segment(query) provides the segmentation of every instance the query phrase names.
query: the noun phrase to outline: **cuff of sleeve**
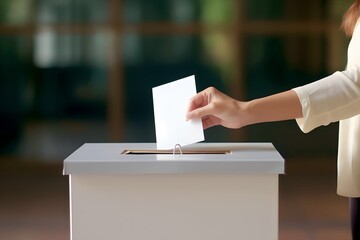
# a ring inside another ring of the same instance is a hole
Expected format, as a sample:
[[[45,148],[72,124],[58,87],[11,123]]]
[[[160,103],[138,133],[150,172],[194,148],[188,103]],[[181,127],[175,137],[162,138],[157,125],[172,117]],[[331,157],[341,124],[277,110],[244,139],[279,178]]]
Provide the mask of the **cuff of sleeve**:
[[[302,107],[302,111],[303,117],[301,118],[297,118],[296,121],[300,129],[305,133],[307,133],[316,128],[316,126],[312,126],[310,122],[308,120],[310,109],[310,100],[308,95],[304,88],[305,87],[298,87],[293,89],[296,93],[298,96]]]

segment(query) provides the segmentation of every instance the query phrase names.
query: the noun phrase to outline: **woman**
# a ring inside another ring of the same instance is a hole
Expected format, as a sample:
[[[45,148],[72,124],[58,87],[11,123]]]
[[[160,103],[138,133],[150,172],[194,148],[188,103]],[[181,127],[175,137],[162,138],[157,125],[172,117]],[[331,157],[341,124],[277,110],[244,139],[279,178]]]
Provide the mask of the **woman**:
[[[349,197],[350,201],[351,222],[353,239],[360,239],[360,19],[360,0],[357,0],[348,10],[344,16],[342,27],[347,35],[352,36],[348,49],[348,62],[347,69],[310,84],[274,95],[246,102],[235,100],[211,87],[199,93],[190,100],[189,108],[186,118],[190,119],[201,118],[205,129],[217,125],[221,125],[228,128],[238,128],[255,123],[295,119],[303,132],[308,132],[321,125],[327,125],[332,122],[340,121],[338,159],[338,195]]]

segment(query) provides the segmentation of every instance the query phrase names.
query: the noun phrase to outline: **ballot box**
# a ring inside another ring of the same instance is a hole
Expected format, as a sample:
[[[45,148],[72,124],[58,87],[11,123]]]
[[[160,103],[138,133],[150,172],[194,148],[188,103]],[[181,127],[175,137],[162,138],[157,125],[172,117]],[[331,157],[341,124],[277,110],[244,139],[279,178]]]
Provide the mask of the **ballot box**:
[[[271,143],[199,143],[165,152],[157,151],[155,143],[109,143],[97,144],[82,145],[64,161],[64,175],[69,175],[70,207],[70,232],[72,240],[120,240],[237,240],[241,239],[262,240],[278,239],[278,175],[284,173],[284,160]]]

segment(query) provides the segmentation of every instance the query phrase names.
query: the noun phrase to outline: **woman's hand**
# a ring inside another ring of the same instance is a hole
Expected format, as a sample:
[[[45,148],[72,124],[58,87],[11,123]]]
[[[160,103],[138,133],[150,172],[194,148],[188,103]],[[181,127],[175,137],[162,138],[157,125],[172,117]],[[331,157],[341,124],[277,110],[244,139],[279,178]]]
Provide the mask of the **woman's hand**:
[[[242,107],[245,103],[236,100],[222,93],[215,88],[214,87],[210,87],[199,93],[190,99],[189,107],[188,108],[188,112],[186,116],[187,120],[194,119],[202,119],[204,129],[212,127],[212,126],[221,125],[228,128],[239,128],[244,126],[243,120],[241,117],[241,113]]]
[[[266,97],[257,99],[247,102],[238,101],[222,93],[213,87],[210,87],[191,98],[186,117],[188,120],[198,118],[202,119],[204,129],[214,126],[219,125],[229,128],[240,128],[252,124],[263,122],[268,122],[288,120],[303,117],[301,103],[295,91],[291,90]]]

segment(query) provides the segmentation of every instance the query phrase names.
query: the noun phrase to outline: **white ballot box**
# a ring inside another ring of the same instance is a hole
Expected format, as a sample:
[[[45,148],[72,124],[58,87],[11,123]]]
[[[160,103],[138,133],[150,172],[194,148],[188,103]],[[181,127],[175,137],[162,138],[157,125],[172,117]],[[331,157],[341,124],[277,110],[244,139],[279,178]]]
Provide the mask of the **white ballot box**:
[[[265,240],[278,240],[278,175],[284,173],[284,160],[271,143],[199,143],[182,148],[182,155],[178,148],[174,155],[172,150],[167,153],[153,151],[157,145],[152,143],[105,144],[84,144],[64,161],[64,174],[69,175],[70,193],[70,231],[72,240],[178,240]]]

